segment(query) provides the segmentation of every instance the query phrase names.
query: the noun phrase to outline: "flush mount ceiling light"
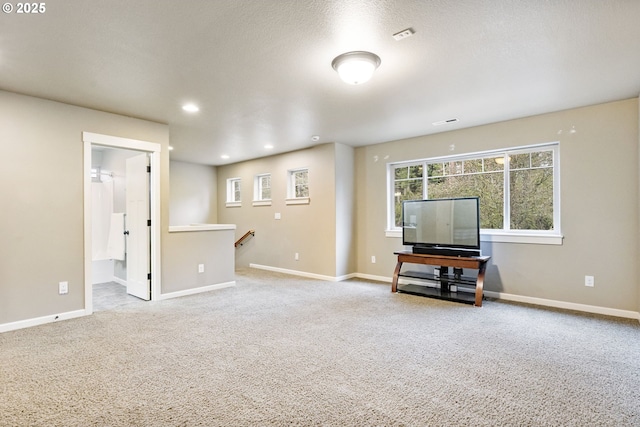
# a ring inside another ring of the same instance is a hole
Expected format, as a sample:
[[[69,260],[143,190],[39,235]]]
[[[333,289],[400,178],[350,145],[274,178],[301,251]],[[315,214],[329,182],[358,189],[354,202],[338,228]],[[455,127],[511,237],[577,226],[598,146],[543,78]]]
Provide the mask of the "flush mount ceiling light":
[[[186,104],[182,106],[182,109],[187,112],[194,113],[199,111],[199,107],[194,104]]]
[[[332,66],[337,72],[342,80],[347,83],[355,85],[364,83],[372,77],[373,73],[381,63],[380,57],[372,53],[363,51],[352,51],[337,56],[332,62]]]

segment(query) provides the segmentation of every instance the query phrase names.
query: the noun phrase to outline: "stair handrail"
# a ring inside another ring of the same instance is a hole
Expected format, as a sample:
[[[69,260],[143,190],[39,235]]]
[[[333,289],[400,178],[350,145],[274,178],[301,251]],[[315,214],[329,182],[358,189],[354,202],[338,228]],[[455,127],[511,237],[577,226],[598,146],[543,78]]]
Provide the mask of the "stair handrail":
[[[235,246],[234,247],[242,246],[244,241],[245,240],[250,236],[255,236],[255,230],[249,230],[239,239],[235,242]]]

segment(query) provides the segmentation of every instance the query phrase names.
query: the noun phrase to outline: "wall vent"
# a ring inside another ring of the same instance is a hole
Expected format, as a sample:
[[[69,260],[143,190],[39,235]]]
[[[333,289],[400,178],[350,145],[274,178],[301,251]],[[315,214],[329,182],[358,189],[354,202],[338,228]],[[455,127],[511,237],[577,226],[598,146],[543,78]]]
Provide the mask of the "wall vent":
[[[453,118],[449,119],[435,122],[432,123],[433,126],[437,126],[454,123],[459,121],[459,119],[457,118]]]
[[[393,38],[397,41],[399,41],[411,36],[416,32],[411,28],[408,28],[404,30],[403,30],[392,35]]]

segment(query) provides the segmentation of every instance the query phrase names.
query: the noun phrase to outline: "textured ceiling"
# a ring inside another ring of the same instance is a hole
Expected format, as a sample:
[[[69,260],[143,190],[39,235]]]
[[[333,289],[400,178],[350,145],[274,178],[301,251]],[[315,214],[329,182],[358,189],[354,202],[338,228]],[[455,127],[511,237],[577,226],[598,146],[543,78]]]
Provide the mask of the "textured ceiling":
[[[461,128],[553,111],[638,96],[640,92],[640,0],[456,0],[376,0],[185,0],[104,0],[98,1],[62,0],[46,2],[45,14],[0,14],[0,89],[169,124],[173,147],[172,159],[219,165],[310,146],[312,134],[321,136],[319,142],[334,142],[358,146]],[[331,67],[333,57],[351,50],[367,50],[378,54],[383,62],[370,81],[357,87],[344,84]],[[416,34],[398,42],[391,35],[411,26]],[[188,114],[180,109],[185,101],[200,105],[200,113]],[[460,122],[435,128],[431,123],[455,117]],[[264,150],[264,144],[273,144],[274,150]]]

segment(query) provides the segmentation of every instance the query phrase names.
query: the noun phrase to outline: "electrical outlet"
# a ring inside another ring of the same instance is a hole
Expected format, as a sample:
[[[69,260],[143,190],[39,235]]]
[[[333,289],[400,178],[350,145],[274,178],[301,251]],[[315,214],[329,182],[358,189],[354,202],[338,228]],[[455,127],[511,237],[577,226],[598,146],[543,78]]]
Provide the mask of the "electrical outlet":
[[[595,283],[594,282],[594,276],[585,276],[585,286],[590,287],[594,287]]]
[[[295,253],[294,258],[297,262],[299,259],[299,253]]]
[[[59,295],[68,294],[68,282],[66,281],[62,281],[64,282],[59,282]]]
[[[204,264],[198,264],[198,273],[204,273]]]
[[[281,213],[274,213],[274,219],[276,220],[280,220],[281,218]]]
[[[376,258],[375,256],[371,256],[371,263],[376,263]]]

